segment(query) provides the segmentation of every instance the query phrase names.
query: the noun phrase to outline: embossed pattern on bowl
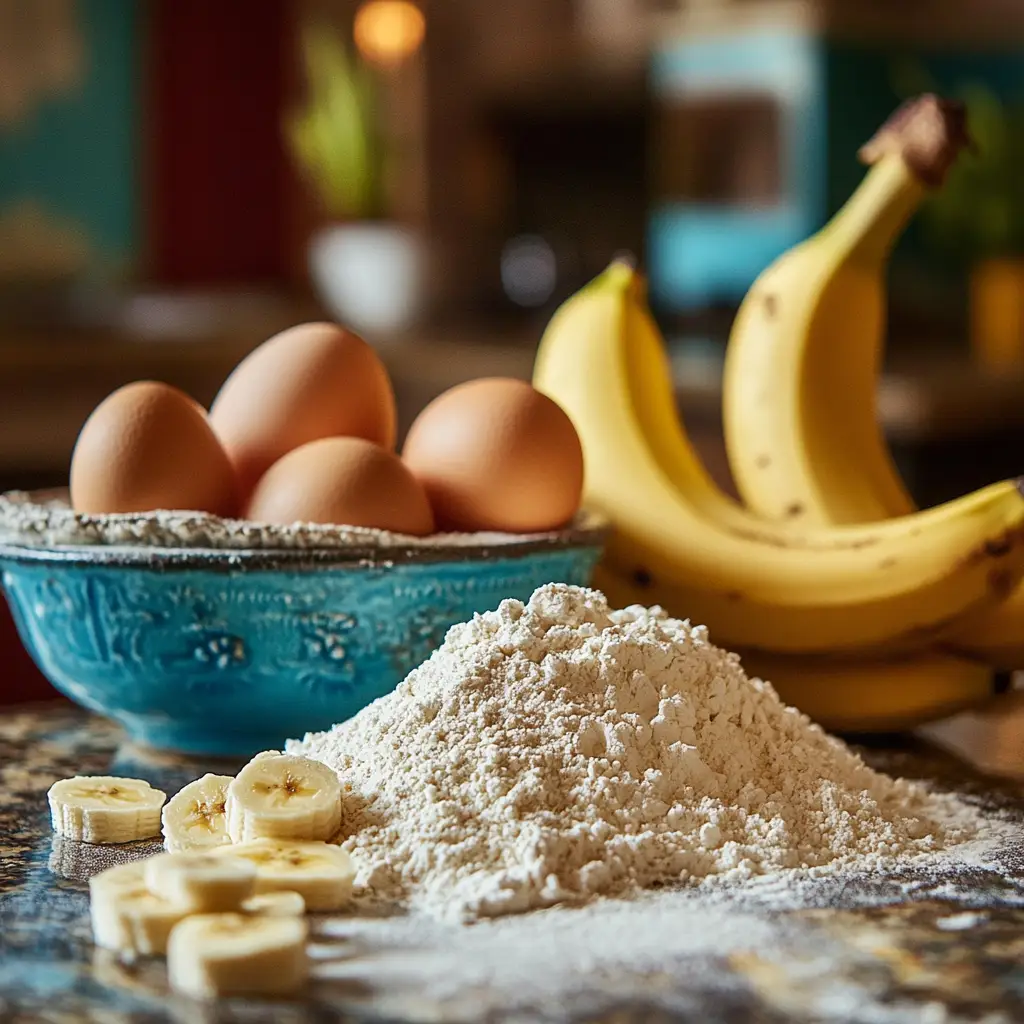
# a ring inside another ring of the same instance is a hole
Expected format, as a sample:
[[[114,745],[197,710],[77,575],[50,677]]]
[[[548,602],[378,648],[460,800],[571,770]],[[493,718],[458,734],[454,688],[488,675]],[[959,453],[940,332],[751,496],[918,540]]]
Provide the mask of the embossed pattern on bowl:
[[[552,581],[587,584],[601,549],[601,528],[555,533],[542,540],[474,547],[369,550],[241,551],[92,547],[40,548],[0,544],[0,572],[19,632],[38,666],[57,688],[82,705],[122,723],[133,740],[152,747],[210,754],[238,755],[280,746],[286,738],[329,727],[386,693],[439,645],[449,627],[510,597],[526,600],[536,587]]]

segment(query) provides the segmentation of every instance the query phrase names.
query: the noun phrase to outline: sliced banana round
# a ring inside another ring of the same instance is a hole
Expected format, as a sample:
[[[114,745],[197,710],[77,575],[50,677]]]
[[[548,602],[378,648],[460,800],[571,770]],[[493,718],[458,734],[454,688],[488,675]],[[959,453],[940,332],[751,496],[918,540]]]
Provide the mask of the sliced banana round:
[[[323,763],[296,755],[263,753],[249,762],[227,788],[227,830],[234,844],[262,838],[313,840],[328,840],[338,832],[341,820],[341,786],[335,772]]]
[[[355,870],[351,857],[340,847],[326,843],[260,839],[228,847],[218,848],[215,854],[246,858],[257,867],[256,890],[258,894],[281,891],[294,891],[301,895],[309,912],[334,910],[343,906],[350,896]]]
[[[265,892],[251,897],[243,902],[239,909],[244,913],[262,915],[303,917],[306,911],[305,899],[297,892],[281,890]]]
[[[207,774],[184,787],[169,800],[162,812],[162,826],[165,849],[171,852],[200,847],[207,847],[230,843],[230,838],[227,832],[226,805],[228,787],[233,780],[231,776]]]
[[[200,999],[236,995],[284,995],[296,992],[304,985],[308,974],[308,961],[306,949],[307,926],[301,918],[284,916],[231,914],[211,914],[190,916],[175,927],[168,943],[168,978],[173,991]]]
[[[155,789],[143,780],[102,776],[81,776],[58,781],[52,785],[48,793],[53,831],[69,839],[97,844],[117,844],[154,837],[160,835],[160,812],[166,798],[164,793]]]
[[[243,858],[227,856],[217,857],[208,852],[196,850],[159,854],[143,861],[145,883],[153,894],[188,909],[189,913],[204,913],[236,910],[254,892],[257,869],[252,862]]]
[[[172,928],[187,915],[188,909],[173,903],[151,893],[146,886],[144,862],[133,862],[108,869],[90,879],[90,915],[94,940],[98,946],[130,955],[157,955],[165,952]]]

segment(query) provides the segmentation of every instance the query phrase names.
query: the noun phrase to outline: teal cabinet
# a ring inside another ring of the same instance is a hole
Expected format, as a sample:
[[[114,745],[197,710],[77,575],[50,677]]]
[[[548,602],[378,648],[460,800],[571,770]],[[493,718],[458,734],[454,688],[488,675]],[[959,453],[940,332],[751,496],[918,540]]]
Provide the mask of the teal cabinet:
[[[1005,103],[1024,103],[1024,49],[976,48],[964,52],[834,39],[801,26],[773,26],[667,39],[655,48],[649,73],[655,106],[653,152],[653,201],[648,220],[648,259],[652,297],[663,310],[686,311],[717,304],[736,305],[761,270],[779,254],[821,226],[854,189],[864,173],[856,152],[907,95],[929,89],[950,96],[966,96],[981,87]],[[937,293],[965,270],[950,253],[935,250],[920,223],[914,224],[898,250],[897,263],[921,291]]]
[[[21,15],[33,41],[20,66],[33,73],[32,61],[45,62],[47,48],[69,47],[66,57],[58,51],[56,58],[73,61],[75,70],[63,86],[36,90],[15,115],[0,122],[0,244],[14,244],[5,232],[17,232],[19,223],[30,218],[34,262],[45,267],[49,247],[55,268],[72,251],[81,252],[84,263],[116,273],[131,266],[139,237],[140,108],[141,104],[139,22],[144,5],[132,0],[80,0],[67,6],[66,38],[38,35],[29,19],[43,16],[33,7],[21,4]],[[13,257],[3,261],[9,275],[18,276],[18,263]]]

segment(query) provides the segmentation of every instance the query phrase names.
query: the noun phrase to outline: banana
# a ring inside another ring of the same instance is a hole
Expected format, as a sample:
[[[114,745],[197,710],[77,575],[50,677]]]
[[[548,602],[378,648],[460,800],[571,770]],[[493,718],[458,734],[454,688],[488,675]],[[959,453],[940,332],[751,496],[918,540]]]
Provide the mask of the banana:
[[[188,914],[188,908],[173,903],[151,893],[146,886],[143,862],[134,862],[107,869],[89,880],[90,898],[90,913],[94,942],[99,946],[133,956],[159,955],[165,953],[172,928]]]
[[[341,786],[336,774],[321,762],[295,755],[263,753],[249,762],[229,785],[227,792],[227,829],[232,841],[238,843],[260,838],[321,840],[332,838],[339,830],[341,819]]]
[[[915,506],[899,477],[878,425],[875,397],[884,336],[884,265],[894,238],[929,188],[937,186],[967,139],[962,109],[926,96],[902,109],[861,153],[873,165],[854,195],[826,228],[776,261],[755,283],[737,315],[727,349],[723,390],[724,424],[731,470],[746,505],[766,518],[827,525],[868,523],[911,514]],[[950,647],[1008,670],[1024,668],[1024,588],[1017,588],[1002,604],[983,607],[952,624],[939,638]],[[920,153],[922,135],[937,162]]]
[[[971,657],[984,659],[1000,669],[1010,671],[1024,669],[1024,587],[1018,586],[1002,603],[993,608],[982,608],[967,614],[945,631],[942,640],[946,645]]]
[[[985,702],[998,691],[997,676],[988,665],[936,652],[925,652],[901,659],[839,662],[825,658],[795,657],[740,652],[742,664],[748,675],[770,682],[784,703],[794,705],[825,728],[838,732],[882,732],[903,731]]]
[[[877,420],[875,392],[884,335],[885,304],[884,275],[890,251],[904,225],[931,188],[937,187],[967,141],[964,108],[926,95],[902,107],[860,152],[871,168],[847,203],[821,231],[778,258],[753,284],[736,315],[727,346],[723,382],[723,420],[730,467],[742,500],[751,511],[770,520],[793,519],[825,526],[878,520],[877,508],[891,509],[893,515],[910,513],[914,506],[895,468]]]
[[[306,907],[305,901],[298,892],[282,890],[262,893],[251,897],[241,903],[239,910],[243,913],[260,915],[301,917],[305,915]]]
[[[585,504],[608,516],[613,526],[598,583],[616,605],[661,603],[673,614],[707,623],[717,644],[780,651],[885,651],[923,649],[951,619],[1004,597],[1024,574],[1024,503],[1016,482],[1002,482],[942,506],[885,523],[844,527],[806,527],[762,522],[725,495],[712,483],[688,440],[676,411],[667,362],[657,329],[643,301],[642,284],[632,266],[618,261],[559,309],[544,333],[535,364],[534,385],[561,405],[577,427],[586,457]]]
[[[220,845],[230,842],[225,811],[228,787],[233,780],[231,776],[207,774],[184,787],[170,799],[164,807],[161,818],[165,849],[171,852]]]
[[[151,787],[147,782],[135,779],[100,776],[80,776],[58,781],[47,791],[53,831],[64,838],[95,844],[121,844],[160,835],[160,811],[166,798],[164,793]]]
[[[189,913],[205,913],[237,910],[241,904],[254,893],[257,868],[247,859],[227,856],[215,857],[208,852],[189,851],[159,854],[143,861],[145,884],[151,893],[177,906],[185,907]]]
[[[308,910],[315,912],[338,909],[346,903],[351,892],[355,869],[347,852],[337,846],[325,843],[260,839],[228,847],[220,847],[214,852],[218,856],[242,857],[252,862],[257,870],[255,890],[257,894],[287,891],[298,893],[303,899]]]
[[[308,959],[306,951],[307,925],[301,918],[282,916],[257,916],[227,913],[195,915],[178,924],[171,934],[167,952],[168,980],[173,991],[198,999],[250,995],[285,995],[297,992],[305,984],[308,973]]]

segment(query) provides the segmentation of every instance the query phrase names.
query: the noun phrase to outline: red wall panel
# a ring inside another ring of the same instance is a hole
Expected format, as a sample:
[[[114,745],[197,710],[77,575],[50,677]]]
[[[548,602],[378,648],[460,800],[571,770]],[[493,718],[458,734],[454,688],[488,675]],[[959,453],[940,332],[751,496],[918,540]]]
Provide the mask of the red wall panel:
[[[281,281],[287,277],[287,214],[289,170],[281,132],[285,87],[293,45],[291,5],[282,0],[156,0],[150,7],[147,67],[149,100],[145,115],[149,244],[150,269],[159,282],[178,285]]]
[[[29,701],[55,698],[59,695],[36,668],[18,636],[5,599],[0,598],[0,671],[0,706]]]

